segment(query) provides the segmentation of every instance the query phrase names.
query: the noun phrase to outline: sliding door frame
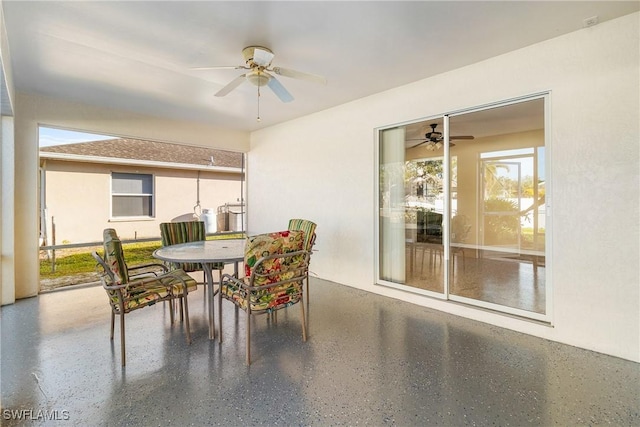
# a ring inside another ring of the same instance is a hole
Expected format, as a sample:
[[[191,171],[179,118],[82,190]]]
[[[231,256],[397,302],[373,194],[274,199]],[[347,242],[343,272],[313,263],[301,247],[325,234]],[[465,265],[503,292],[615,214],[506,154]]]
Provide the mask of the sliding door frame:
[[[461,303],[483,309],[543,322],[553,324],[553,308],[552,259],[552,193],[550,135],[550,92],[541,92],[471,108],[448,112],[441,115],[427,117],[375,129],[375,197],[376,203],[374,236],[375,240],[374,257],[374,264],[376,284],[393,288],[438,299]],[[546,198],[544,203],[545,211],[545,313],[539,313],[455,295],[450,292],[451,240],[450,226],[451,218],[451,164],[450,141],[451,129],[450,118],[494,108],[502,107],[543,98],[544,112],[544,150]],[[381,140],[380,136],[383,131],[406,125],[435,119],[443,119],[443,137],[444,159],[443,157],[444,207],[442,228],[444,289],[442,293],[415,288],[407,285],[381,280],[380,267],[380,149]]]

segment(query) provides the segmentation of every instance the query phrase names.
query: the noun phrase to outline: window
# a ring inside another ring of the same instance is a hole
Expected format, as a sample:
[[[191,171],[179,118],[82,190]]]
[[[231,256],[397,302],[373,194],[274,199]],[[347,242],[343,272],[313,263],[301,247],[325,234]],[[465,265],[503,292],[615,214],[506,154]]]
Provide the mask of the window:
[[[153,191],[153,176],[149,174],[117,173],[112,173],[112,217],[116,218],[121,217],[153,217],[153,200],[154,196]]]

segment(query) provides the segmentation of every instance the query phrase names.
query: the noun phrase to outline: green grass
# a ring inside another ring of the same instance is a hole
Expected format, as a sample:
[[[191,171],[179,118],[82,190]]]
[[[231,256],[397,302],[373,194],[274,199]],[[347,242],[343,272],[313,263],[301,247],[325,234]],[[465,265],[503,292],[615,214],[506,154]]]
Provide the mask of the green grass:
[[[97,250],[98,253],[102,254],[102,247],[96,248],[83,248],[72,253],[68,251],[60,250],[56,250],[56,265],[55,272],[52,272],[52,263],[50,259],[44,259],[40,261],[40,275],[41,279],[54,279],[63,277],[96,272],[96,262],[91,255],[92,250]],[[123,248],[127,262],[130,266],[154,261],[152,254],[155,250],[161,247],[161,241],[152,241],[154,242],[134,243],[124,243]],[[212,236],[208,236],[207,240],[226,239],[235,239],[244,237],[242,233],[229,234]]]
[[[102,254],[102,248],[88,248],[77,253],[67,254],[59,250],[56,253],[56,259],[55,272],[52,272],[52,263],[50,259],[45,259],[40,261],[40,275],[41,279],[51,279],[80,274],[91,273],[96,272],[96,262],[91,255],[91,250],[97,250],[98,253]],[[123,247],[128,265],[140,264],[153,260],[152,253],[161,246],[161,241],[151,242],[124,244]]]

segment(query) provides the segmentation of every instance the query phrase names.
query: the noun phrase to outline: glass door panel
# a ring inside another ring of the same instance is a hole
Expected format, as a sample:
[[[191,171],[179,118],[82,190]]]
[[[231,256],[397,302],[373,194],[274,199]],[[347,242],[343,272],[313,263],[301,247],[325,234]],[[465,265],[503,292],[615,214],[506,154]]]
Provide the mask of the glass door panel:
[[[429,295],[541,320],[547,319],[548,289],[546,280],[545,211],[545,98],[541,96],[490,108],[442,116],[379,131],[378,231],[377,278],[379,283]]]
[[[450,117],[451,135],[465,134],[474,135],[474,140],[455,141],[457,157],[451,160],[451,190],[449,295],[451,299],[467,302],[515,313],[524,312],[545,315],[546,307],[544,200],[545,185],[544,162],[544,98]]]
[[[407,236],[407,243],[409,251],[410,261],[406,267],[406,284],[413,287],[440,293],[444,292],[444,255],[442,227],[444,210],[443,158],[434,158],[409,159],[405,164],[406,178],[406,207],[408,220],[406,224]]]
[[[406,286],[422,291],[442,294],[444,290],[444,258],[442,226],[444,211],[444,164],[442,144],[432,144],[423,137],[430,128],[431,121],[411,124],[381,131],[379,135],[379,231],[379,251],[378,255],[379,279],[384,282]]]

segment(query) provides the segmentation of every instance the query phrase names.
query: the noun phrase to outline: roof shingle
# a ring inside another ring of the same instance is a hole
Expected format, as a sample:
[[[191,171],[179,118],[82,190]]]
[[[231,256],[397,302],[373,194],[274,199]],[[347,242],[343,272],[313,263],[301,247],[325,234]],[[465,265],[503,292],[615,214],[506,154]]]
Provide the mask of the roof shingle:
[[[41,147],[39,151],[83,156],[106,157],[121,159],[141,160],[158,162],[208,166],[240,168],[242,164],[242,153],[208,148],[127,138],[116,138],[112,139],[44,147]]]

